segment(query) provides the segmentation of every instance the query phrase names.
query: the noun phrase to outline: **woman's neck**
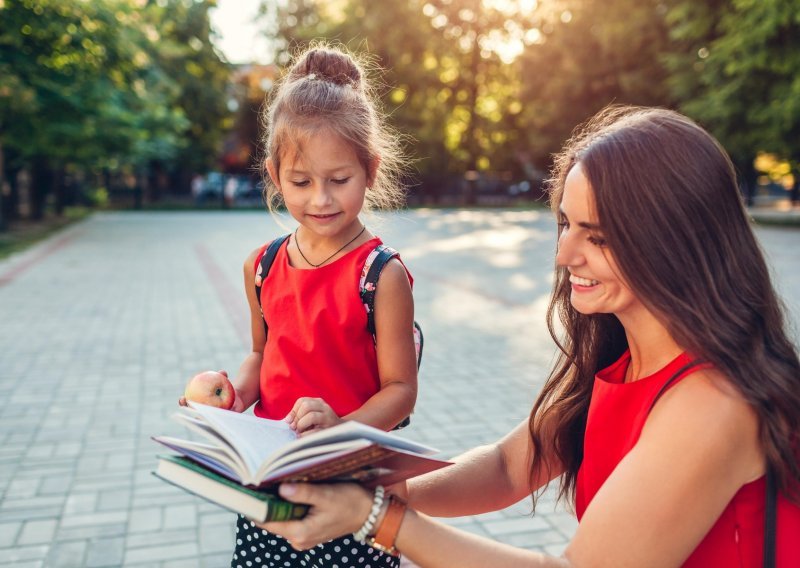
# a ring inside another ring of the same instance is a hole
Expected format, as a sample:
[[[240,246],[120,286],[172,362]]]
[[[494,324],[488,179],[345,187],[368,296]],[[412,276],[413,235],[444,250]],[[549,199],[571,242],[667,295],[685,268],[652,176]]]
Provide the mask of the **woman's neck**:
[[[648,312],[633,321],[621,321],[625,330],[631,358],[626,375],[625,382],[632,382],[655,373],[684,351],[669,333],[664,325]]]

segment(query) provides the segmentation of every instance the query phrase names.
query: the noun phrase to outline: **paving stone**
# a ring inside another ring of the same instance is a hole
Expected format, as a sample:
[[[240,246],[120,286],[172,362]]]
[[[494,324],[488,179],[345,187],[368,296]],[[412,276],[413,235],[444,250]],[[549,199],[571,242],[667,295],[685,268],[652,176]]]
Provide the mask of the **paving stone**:
[[[29,521],[25,523],[21,532],[17,540],[18,545],[45,544],[52,542],[55,531],[59,521],[52,519],[47,520],[41,520]]]
[[[86,568],[96,568],[117,566],[121,565],[124,555],[124,550],[125,538],[122,536],[115,538],[104,538],[91,541],[89,545],[86,562]]]
[[[9,523],[0,523],[0,549],[11,547],[16,541],[17,536],[19,533],[24,523],[18,522],[11,522]]]
[[[84,566],[87,546],[87,541],[79,540],[81,541],[59,542],[53,544],[46,560],[48,566],[63,568],[72,568]]]
[[[33,546],[20,546],[5,548],[0,548],[0,564],[28,561],[35,561],[42,560],[46,557],[50,547],[49,545],[35,545]]]

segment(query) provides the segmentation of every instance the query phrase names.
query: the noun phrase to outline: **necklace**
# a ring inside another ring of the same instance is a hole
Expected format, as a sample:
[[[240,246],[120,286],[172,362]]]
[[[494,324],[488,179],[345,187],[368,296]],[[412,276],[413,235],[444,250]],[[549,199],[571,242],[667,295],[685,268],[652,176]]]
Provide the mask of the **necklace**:
[[[361,236],[366,229],[366,225],[362,225],[361,231],[353,238],[332,254],[320,263],[316,264],[309,261],[303,253],[300,247],[299,242],[297,238],[297,231],[299,227],[295,229],[294,236],[294,240],[297,247],[298,251],[303,259],[306,263],[314,268],[317,268],[323,265],[343,250]]]

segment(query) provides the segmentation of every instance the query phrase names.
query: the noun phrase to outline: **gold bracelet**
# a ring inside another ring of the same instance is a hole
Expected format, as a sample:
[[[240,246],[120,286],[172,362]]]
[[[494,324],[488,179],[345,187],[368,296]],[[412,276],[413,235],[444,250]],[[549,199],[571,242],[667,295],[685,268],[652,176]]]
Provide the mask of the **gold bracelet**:
[[[399,556],[395,543],[407,506],[403,500],[393,495],[389,499],[388,508],[374,536],[369,537],[366,542],[370,546],[385,553],[395,556]]]

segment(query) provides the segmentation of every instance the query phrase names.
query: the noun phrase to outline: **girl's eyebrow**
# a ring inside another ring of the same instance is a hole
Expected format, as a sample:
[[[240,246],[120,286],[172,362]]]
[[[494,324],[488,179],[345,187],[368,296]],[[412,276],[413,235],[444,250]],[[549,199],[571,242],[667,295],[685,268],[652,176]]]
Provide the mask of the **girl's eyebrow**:
[[[341,172],[348,169],[352,166],[346,165],[342,165],[344,166],[339,166],[332,169],[326,172],[325,171],[326,175],[330,175]],[[286,173],[290,175],[308,175],[308,170],[289,168],[291,169],[287,169]]]
[[[577,223],[579,227],[594,231],[600,231],[601,229],[600,224],[585,222],[586,221]],[[559,214],[564,218],[568,220],[568,217],[561,207],[559,207]]]

